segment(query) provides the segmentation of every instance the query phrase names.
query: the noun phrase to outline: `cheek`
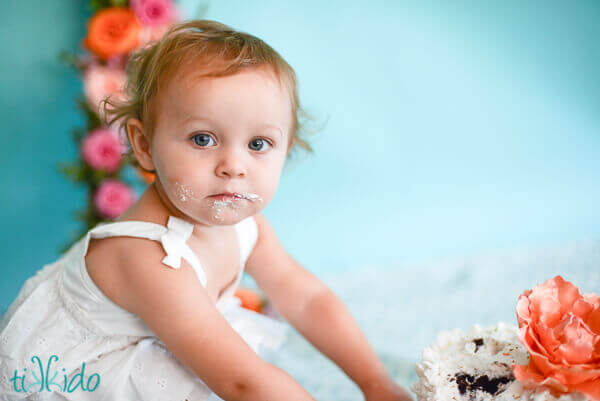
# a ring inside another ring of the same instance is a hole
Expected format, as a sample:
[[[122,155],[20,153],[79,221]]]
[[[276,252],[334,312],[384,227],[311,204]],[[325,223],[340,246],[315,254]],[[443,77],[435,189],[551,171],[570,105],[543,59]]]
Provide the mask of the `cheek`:
[[[207,176],[199,173],[190,174],[188,169],[187,172],[180,172],[180,174],[174,174],[160,180],[172,201],[182,203],[180,204],[192,203],[196,204],[201,201],[205,201],[207,196],[212,195],[212,193],[208,193],[214,188],[209,188]]]
[[[274,195],[278,186],[280,178],[282,171],[281,163],[277,162],[264,167],[264,168],[257,177],[255,181],[256,189],[262,192],[265,197],[265,200],[270,200]]]
[[[179,151],[175,149],[165,150],[159,153],[153,158],[157,173],[163,183],[178,181],[187,185],[193,185],[194,178],[204,171],[207,172],[207,166],[202,165],[202,161],[185,151]]]
[[[205,172],[207,167],[199,165],[197,161],[191,164],[185,160],[185,155],[162,155],[154,161],[158,177],[164,189],[171,201],[185,203],[196,200],[202,200],[206,195],[208,181]]]
[[[201,199],[195,190],[194,192],[193,186],[184,184],[178,180],[174,180],[170,185],[177,199],[181,202],[187,202],[193,200],[199,200]]]

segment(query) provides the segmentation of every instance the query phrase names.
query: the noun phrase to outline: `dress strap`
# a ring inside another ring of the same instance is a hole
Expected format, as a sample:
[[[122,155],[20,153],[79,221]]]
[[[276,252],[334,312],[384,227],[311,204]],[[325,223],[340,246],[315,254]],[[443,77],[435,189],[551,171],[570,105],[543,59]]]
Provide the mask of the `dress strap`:
[[[189,246],[187,242],[193,231],[193,225],[182,219],[173,216],[169,216],[167,227],[154,223],[142,221],[127,221],[107,223],[101,223],[88,232],[91,238],[104,238],[114,236],[126,236],[146,238],[153,240],[160,241],[167,255],[163,259],[161,262],[175,269],[181,268],[181,258],[185,259],[192,267],[195,271],[202,285],[206,288],[207,282],[206,275],[196,255]]]
[[[236,226],[240,240],[241,254],[241,258],[242,264],[244,264],[255,245],[258,237],[258,230],[256,222],[253,216],[249,216],[249,217],[239,222]]]

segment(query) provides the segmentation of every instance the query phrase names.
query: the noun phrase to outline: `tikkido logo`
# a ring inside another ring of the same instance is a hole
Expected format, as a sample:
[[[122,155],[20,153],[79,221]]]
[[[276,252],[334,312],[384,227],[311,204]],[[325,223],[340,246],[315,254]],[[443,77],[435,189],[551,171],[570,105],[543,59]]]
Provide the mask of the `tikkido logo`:
[[[48,360],[45,370],[39,357],[36,355],[31,358],[32,363],[38,364],[39,371],[32,369],[29,373],[32,377],[34,381],[30,383],[26,383],[28,374],[27,368],[23,368],[24,375],[19,375],[18,369],[15,369],[13,377],[9,380],[11,381],[15,392],[25,392],[29,393],[32,387],[39,386],[38,392],[48,391],[49,392],[56,391],[72,393],[81,386],[81,391],[94,392],[100,383],[100,377],[98,373],[91,374],[86,382],[84,379],[85,363],[82,363],[81,371],[73,376],[67,384],[67,375],[63,374],[62,386],[55,381],[59,371],[55,371],[52,375],[51,366],[52,362],[59,359],[57,355],[51,355]],[[65,373],[65,367],[61,370]],[[36,372],[39,372],[39,378]]]

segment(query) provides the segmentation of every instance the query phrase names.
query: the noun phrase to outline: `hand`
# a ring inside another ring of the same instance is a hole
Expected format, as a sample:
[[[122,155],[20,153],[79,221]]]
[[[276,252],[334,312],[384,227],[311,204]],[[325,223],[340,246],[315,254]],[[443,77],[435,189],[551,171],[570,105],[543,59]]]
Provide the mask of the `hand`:
[[[365,401],[414,401],[409,391],[403,387],[397,384],[391,380],[387,380],[389,381],[384,385],[371,387],[368,391],[364,393]]]

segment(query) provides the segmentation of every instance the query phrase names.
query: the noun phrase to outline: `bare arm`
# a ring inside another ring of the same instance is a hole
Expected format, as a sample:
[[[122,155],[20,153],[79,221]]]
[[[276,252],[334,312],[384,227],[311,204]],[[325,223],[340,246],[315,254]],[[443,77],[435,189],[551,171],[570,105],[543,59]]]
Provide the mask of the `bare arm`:
[[[219,396],[227,401],[258,401],[284,399],[302,401],[315,400],[292,377],[277,367],[262,360],[246,343],[216,308],[190,266],[183,259],[181,268],[176,270],[160,263],[164,255],[162,248],[141,239],[136,245],[135,256],[130,251],[123,256],[120,282],[127,283],[127,309],[138,315],[174,355],[178,359],[191,370]]]
[[[334,362],[355,382],[366,396],[373,392],[377,392],[384,388],[389,388],[394,385],[383,364],[368,342],[366,337],[343,302],[331,290],[327,289],[311,298],[298,321],[298,331],[310,342],[325,355]]]
[[[300,332],[306,339],[344,371],[360,388],[366,396],[375,392],[391,390],[394,385],[383,364],[369,344],[365,336],[347,308],[335,294],[315,276],[305,269],[288,254],[278,240],[274,230],[264,216],[258,213],[255,217],[259,232],[259,238],[255,247],[247,262],[246,270],[254,279],[278,312]]]

